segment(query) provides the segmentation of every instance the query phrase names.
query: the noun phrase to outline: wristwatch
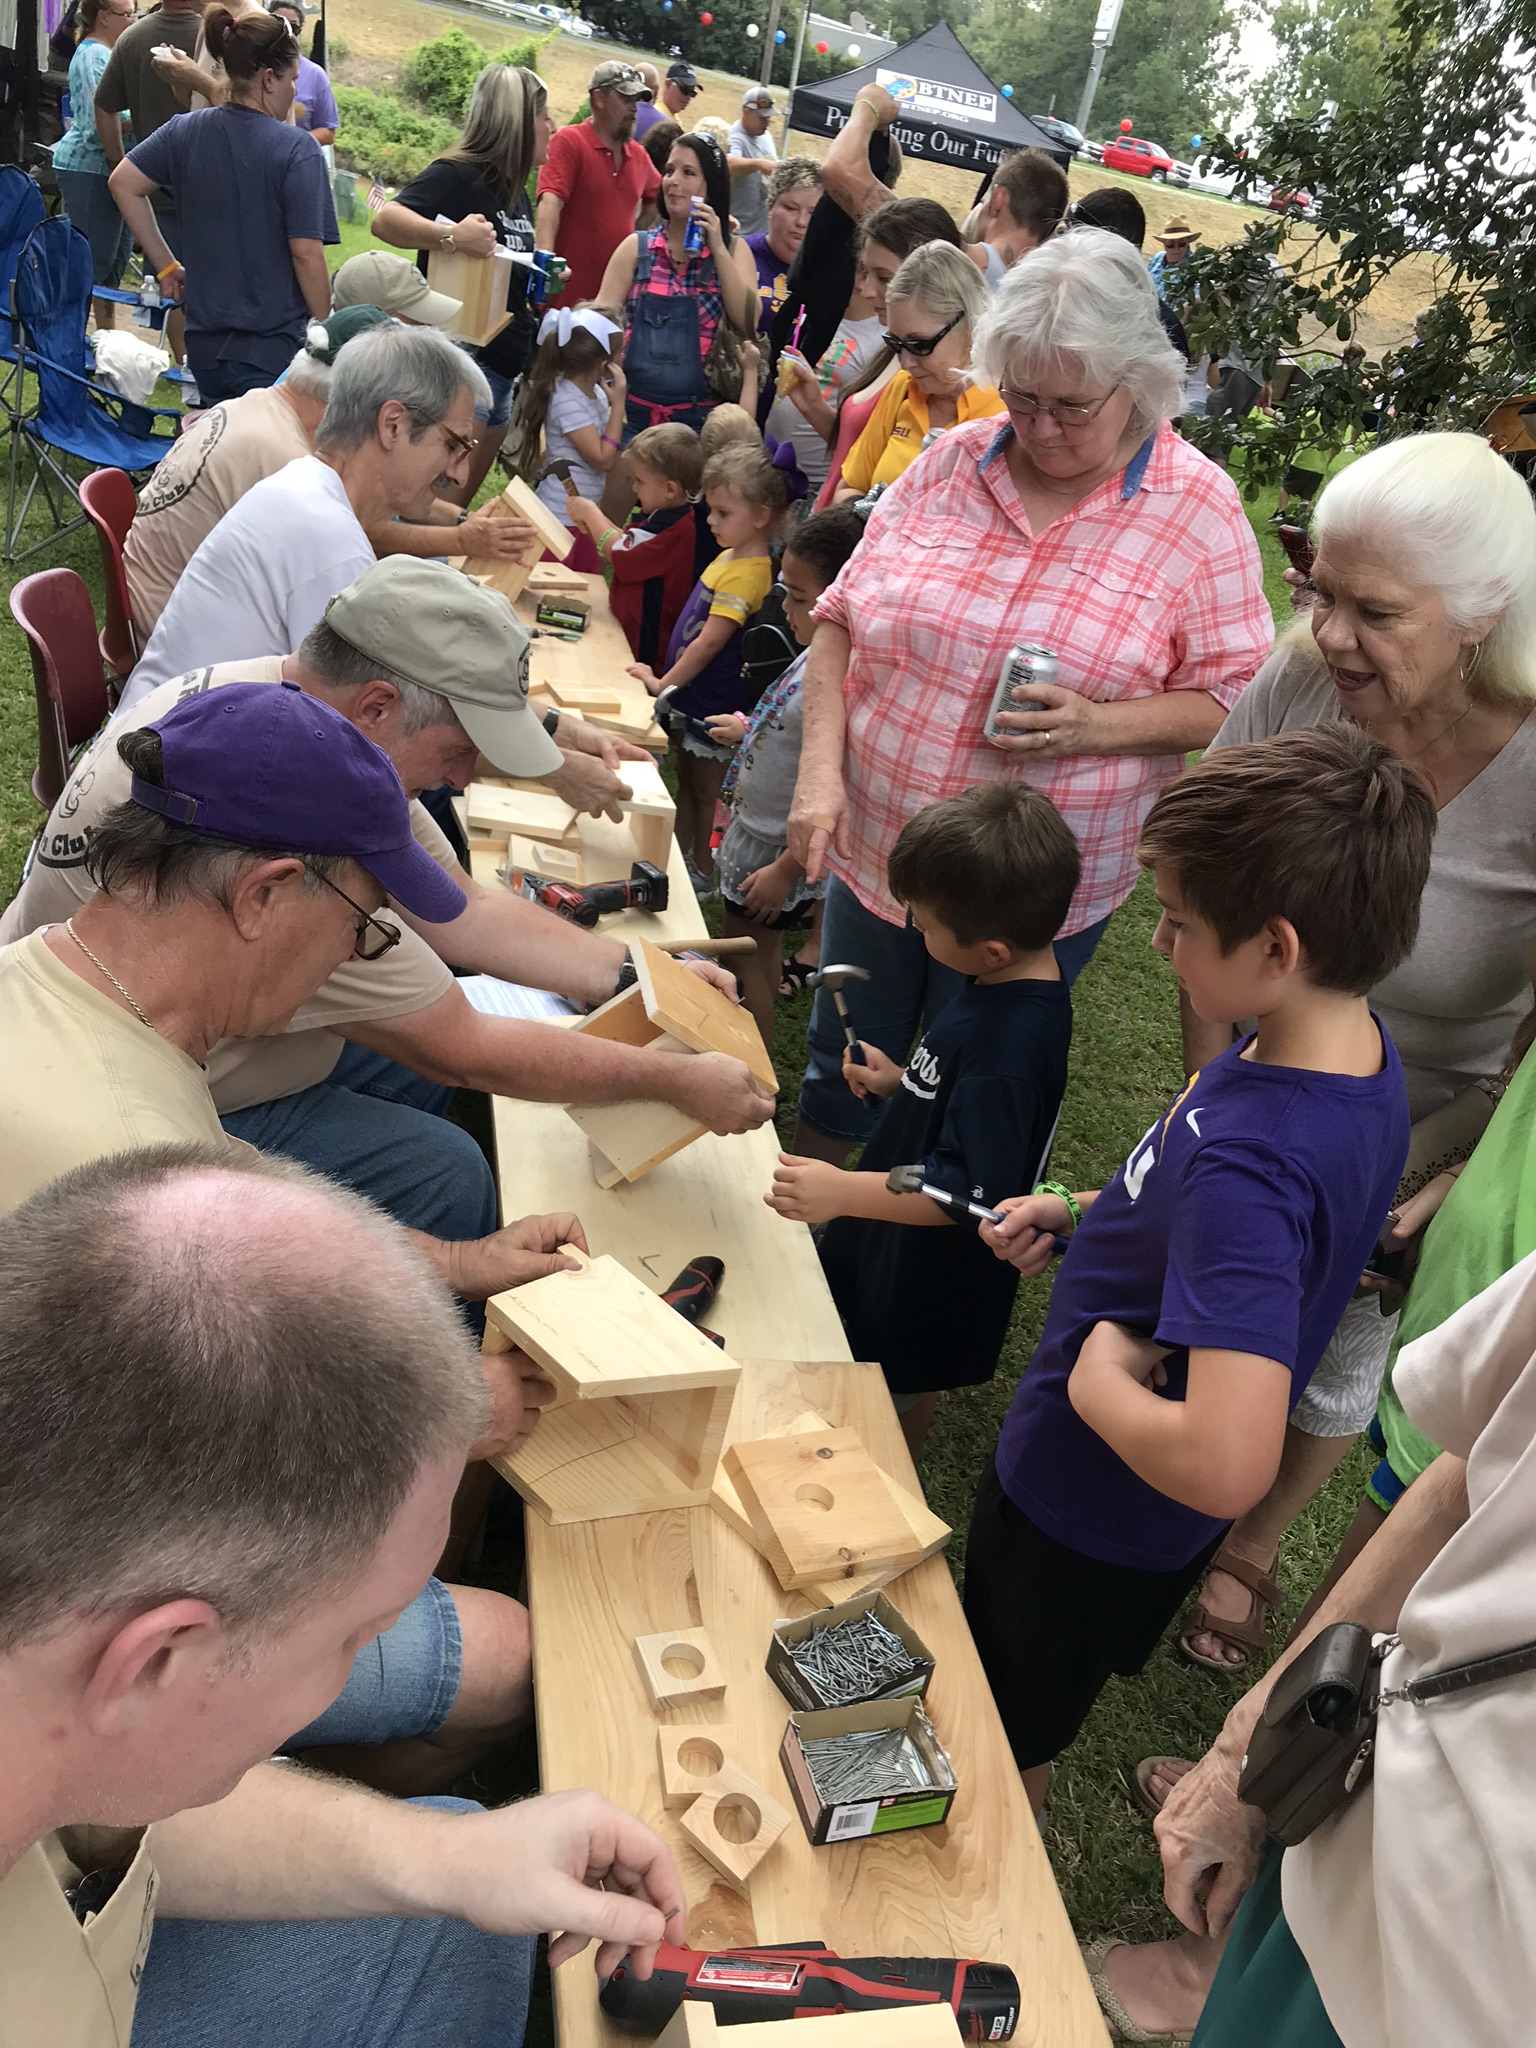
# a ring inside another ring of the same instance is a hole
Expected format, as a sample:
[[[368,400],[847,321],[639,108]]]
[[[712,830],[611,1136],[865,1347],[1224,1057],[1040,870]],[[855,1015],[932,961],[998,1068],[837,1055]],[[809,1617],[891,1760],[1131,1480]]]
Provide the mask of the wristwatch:
[[[627,949],[613,992],[614,999],[638,984],[638,975],[631,952]]]
[[[539,712],[540,719],[547,734],[552,738],[557,736],[561,713],[553,707],[544,709]]]
[[[454,227],[451,223],[444,226],[439,247],[445,251],[451,251],[455,249],[454,236]]]

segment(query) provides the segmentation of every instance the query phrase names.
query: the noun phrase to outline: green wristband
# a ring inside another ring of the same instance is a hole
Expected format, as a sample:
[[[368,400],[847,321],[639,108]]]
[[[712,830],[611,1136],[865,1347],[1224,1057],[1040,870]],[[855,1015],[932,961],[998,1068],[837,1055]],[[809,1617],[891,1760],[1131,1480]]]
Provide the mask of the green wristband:
[[[1061,1183],[1054,1181],[1040,1182],[1033,1190],[1033,1194],[1046,1194],[1055,1196],[1061,1199],[1067,1207],[1074,1231],[1082,1222],[1082,1209],[1074,1193]]]

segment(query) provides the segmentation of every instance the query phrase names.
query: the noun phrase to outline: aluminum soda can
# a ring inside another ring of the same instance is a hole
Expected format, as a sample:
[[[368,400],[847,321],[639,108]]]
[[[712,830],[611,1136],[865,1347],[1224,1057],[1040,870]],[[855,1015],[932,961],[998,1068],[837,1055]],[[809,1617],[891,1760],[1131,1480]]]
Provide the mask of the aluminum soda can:
[[[1019,642],[1013,646],[1005,658],[983,728],[985,739],[994,743],[1012,735],[1010,729],[1000,728],[996,722],[1000,713],[1031,709],[1027,700],[1017,700],[1013,693],[1033,685],[1055,686],[1058,672],[1058,659],[1054,652],[1042,646]]]
[[[694,210],[694,202],[690,199],[689,216],[684,230],[683,245],[686,252],[699,253],[703,251],[706,245],[704,230]]]

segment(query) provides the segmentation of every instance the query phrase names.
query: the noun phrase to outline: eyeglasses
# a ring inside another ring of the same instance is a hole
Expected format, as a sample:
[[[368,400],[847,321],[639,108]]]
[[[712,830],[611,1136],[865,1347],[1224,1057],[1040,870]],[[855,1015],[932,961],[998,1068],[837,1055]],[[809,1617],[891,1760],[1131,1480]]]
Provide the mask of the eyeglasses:
[[[1048,414],[1057,427],[1066,431],[1083,427],[1095,420],[1121,387],[1117,386],[1098,400],[1085,404],[1065,402],[1042,403],[1029,396],[1001,386],[1000,393],[1010,417],[1016,421],[1033,423],[1043,414]]]
[[[953,316],[937,333],[927,337],[902,337],[888,331],[882,332],[881,341],[894,354],[905,354],[919,359],[929,357],[942,341],[966,316],[963,308]]]
[[[306,863],[307,871],[350,906],[359,918],[352,957],[371,962],[381,958],[400,943],[402,935],[399,927],[378,920],[310,864]]]
[[[466,437],[449,428],[444,422],[438,422],[439,427],[448,446],[450,454],[462,456],[467,459],[472,455],[478,444],[476,439]]]

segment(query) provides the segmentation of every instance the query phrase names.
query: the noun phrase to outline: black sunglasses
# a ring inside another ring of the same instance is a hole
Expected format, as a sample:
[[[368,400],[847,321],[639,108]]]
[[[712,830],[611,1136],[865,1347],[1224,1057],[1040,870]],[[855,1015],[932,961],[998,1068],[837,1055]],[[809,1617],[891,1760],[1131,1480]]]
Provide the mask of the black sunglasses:
[[[882,332],[881,339],[884,346],[895,354],[905,354],[918,358],[925,358],[931,355],[942,341],[966,316],[963,309],[955,314],[937,333],[927,337],[900,337],[888,331]]]

